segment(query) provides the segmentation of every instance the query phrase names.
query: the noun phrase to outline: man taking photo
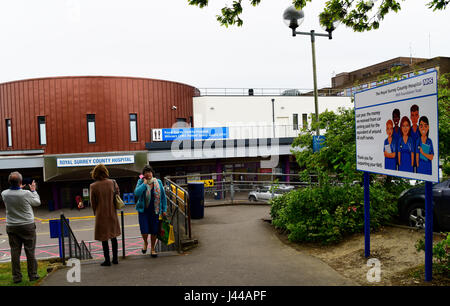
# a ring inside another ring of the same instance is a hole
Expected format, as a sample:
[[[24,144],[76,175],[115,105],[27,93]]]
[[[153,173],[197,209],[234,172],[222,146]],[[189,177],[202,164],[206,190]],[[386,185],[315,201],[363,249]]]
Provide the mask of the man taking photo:
[[[36,191],[36,185],[35,181],[28,185],[30,190],[23,189],[22,180],[22,175],[18,172],[12,172],[8,178],[10,188],[2,192],[1,195],[6,207],[6,230],[9,237],[9,241],[11,252],[12,275],[14,284],[22,281],[22,275],[20,265],[20,257],[23,244],[27,260],[27,267],[29,280],[32,281],[39,279],[37,272],[37,262],[35,257],[36,235],[36,226],[34,222],[34,215],[32,207],[36,207],[41,204],[39,195]]]

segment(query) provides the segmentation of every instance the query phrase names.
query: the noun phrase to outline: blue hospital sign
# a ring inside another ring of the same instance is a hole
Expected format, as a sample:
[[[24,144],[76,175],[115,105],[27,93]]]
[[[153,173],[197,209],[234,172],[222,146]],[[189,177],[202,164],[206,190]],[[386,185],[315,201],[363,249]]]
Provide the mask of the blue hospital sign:
[[[228,139],[229,135],[228,127],[216,127],[208,128],[184,128],[162,129],[152,129],[152,137],[153,141],[164,141],[187,140],[196,140],[219,139]]]
[[[437,71],[430,72],[356,93],[355,100],[356,146],[356,152],[357,170],[426,181],[439,182],[438,170],[439,166],[438,127],[438,110]]]

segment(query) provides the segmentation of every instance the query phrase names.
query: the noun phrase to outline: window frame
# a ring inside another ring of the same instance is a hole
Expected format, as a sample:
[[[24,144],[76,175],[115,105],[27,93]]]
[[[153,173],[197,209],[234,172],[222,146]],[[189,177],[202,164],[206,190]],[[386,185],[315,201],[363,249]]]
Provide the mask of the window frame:
[[[137,117],[137,113],[130,113],[129,116],[130,137],[130,141],[133,142],[138,142],[138,126]],[[135,138],[133,141],[133,131],[132,124],[134,121],[134,126]],[[131,117],[135,116],[134,117],[134,118]]]
[[[95,114],[88,114],[86,115],[87,125],[87,135],[88,143],[96,143],[96,127]],[[90,131],[91,131],[90,127],[90,123],[93,123],[93,141],[91,141],[91,135]]]
[[[293,116],[293,130],[299,130],[298,117],[298,113],[294,113]]]
[[[6,118],[5,121],[6,129],[6,133],[7,147],[9,148],[13,146],[12,137],[12,122],[11,118]]]
[[[38,119],[38,123],[39,139],[39,145],[43,146],[47,145],[46,124],[46,117],[44,116],[38,116],[37,119]],[[44,133],[44,138],[43,140],[43,136],[41,132],[41,125],[44,125],[44,129],[45,135]],[[43,143],[42,139],[43,141],[44,139],[45,143]],[[43,118],[43,122],[42,124],[42,120]]]

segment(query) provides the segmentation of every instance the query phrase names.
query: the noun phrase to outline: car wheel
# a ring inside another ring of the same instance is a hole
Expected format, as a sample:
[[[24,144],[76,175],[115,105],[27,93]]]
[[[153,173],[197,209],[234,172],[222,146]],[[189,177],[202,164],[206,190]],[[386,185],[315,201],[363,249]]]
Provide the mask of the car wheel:
[[[249,197],[249,201],[252,202],[256,202],[256,197],[252,195],[252,196]]]
[[[408,210],[407,218],[409,226],[421,229],[425,229],[425,208],[424,204],[419,203],[415,203],[410,206]]]

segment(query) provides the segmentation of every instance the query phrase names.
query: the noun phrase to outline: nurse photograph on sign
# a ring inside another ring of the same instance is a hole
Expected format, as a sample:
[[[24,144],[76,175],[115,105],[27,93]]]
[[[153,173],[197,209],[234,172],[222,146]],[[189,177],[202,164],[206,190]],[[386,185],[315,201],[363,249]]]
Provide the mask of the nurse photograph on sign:
[[[411,129],[411,125],[410,121],[408,117],[404,116],[401,121],[400,127],[401,129],[401,136],[398,141],[397,147],[399,168],[398,167],[398,171],[413,172],[413,166],[415,149],[413,141],[410,135]]]
[[[394,129],[392,120],[388,120],[386,123],[386,134],[389,136],[385,139],[384,144],[385,168],[386,169],[392,170],[396,170],[396,162],[395,158],[396,154],[396,142],[393,136]]]
[[[420,136],[417,141],[416,156],[417,169],[417,173],[432,175],[432,165],[431,163],[433,159],[434,155],[433,144],[431,140],[428,136],[429,136],[429,122],[427,116],[422,116],[419,121],[419,126]]]

